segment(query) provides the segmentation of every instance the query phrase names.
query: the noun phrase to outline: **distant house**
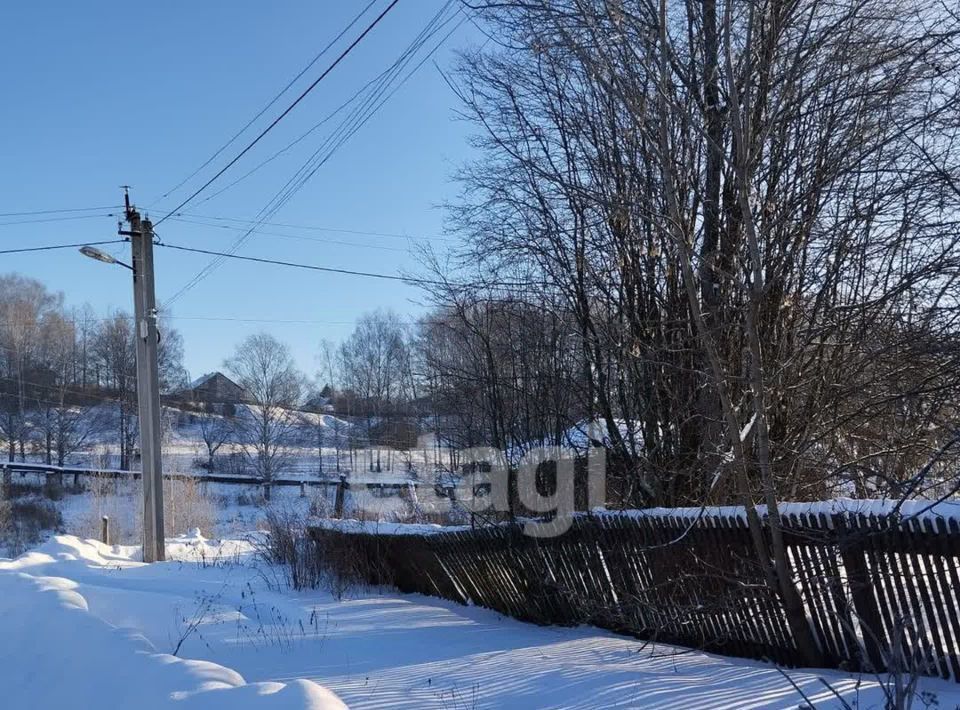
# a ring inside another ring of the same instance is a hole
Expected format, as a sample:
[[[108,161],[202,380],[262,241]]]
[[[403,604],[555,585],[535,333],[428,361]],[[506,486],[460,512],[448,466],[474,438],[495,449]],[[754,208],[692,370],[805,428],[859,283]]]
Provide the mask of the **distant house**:
[[[252,398],[244,389],[220,372],[213,372],[202,376],[191,382],[188,388],[179,393],[179,398],[186,401],[213,404],[234,404],[251,402]]]
[[[334,413],[334,407],[330,398],[321,393],[311,397],[304,403],[303,407],[304,411],[320,413]]]

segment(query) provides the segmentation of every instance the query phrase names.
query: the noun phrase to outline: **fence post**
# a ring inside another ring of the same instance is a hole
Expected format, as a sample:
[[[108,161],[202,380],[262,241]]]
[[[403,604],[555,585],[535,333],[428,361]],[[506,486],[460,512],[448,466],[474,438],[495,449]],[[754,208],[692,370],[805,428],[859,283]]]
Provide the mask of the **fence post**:
[[[346,483],[345,476],[341,474],[339,482],[337,485],[334,512],[334,518],[338,519],[342,518],[343,514],[345,493]]]
[[[306,497],[306,485],[305,481],[301,481],[300,484],[300,496],[301,498]]]
[[[846,574],[854,609],[860,623],[862,639],[868,662],[873,668],[864,669],[880,673],[884,668],[883,655],[878,642],[884,632],[878,606],[872,590],[873,585],[867,565],[862,531],[851,529],[843,513],[834,513],[832,517],[837,536],[837,546]]]
[[[101,523],[101,542],[106,545],[110,545],[109,528],[109,516],[102,516]]]

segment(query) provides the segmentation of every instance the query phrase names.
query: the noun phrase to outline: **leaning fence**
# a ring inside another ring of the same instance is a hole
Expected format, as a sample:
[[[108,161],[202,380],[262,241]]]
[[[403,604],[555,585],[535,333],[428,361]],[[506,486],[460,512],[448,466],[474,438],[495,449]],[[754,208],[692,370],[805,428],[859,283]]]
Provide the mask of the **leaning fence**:
[[[767,659],[786,665],[800,665],[801,659],[782,606],[766,583],[741,509],[644,511],[576,516],[569,531],[553,539],[524,536],[520,523],[481,528],[429,529],[419,526],[389,526],[389,534],[370,526],[311,527],[310,535],[322,564],[335,574],[361,583],[392,585],[405,592],[425,594],[486,607],[519,619],[544,624],[591,624],[623,633],[743,657]],[[835,505],[787,506],[781,517],[793,573],[826,666],[881,673],[908,659],[918,672],[960,681],[960,527],[957,516],[927,511],[910,515],[879,509],[844,510]]]

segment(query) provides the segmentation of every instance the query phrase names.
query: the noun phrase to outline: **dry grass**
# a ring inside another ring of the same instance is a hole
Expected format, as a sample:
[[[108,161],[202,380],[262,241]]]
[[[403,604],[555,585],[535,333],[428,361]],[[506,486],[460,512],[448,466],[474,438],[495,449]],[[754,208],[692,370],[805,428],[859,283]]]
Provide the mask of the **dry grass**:
[[[203,491],[203,484],[191,478],[184,479],[164,479],[164,526],[166,536],[173,536],[182,534],[194,529],[199,529],[204,536],[209,537],[216,522],[216,508],[215,501]]]
[[[333,506],[324,493],[320,492],[313,492],[310,496],[308,512],[308,516],[312,518],[328,518],[332,516],[333,512]]]
[[[106,477],[90,476],[87,482],[87,490],[90,495],[89,505],[68,532],[84,539],[99,539],[101,531],[101,520],[103,516],[109,517],[110,539],[113,544],[137,544],[140,540],[140,513],[142,506],[142,499],[139,482],[123,481]]]
[[[109,516],[110,538],[113,544],[138,544],[141,539],[142,517],[142,489],[140,481],[120,480],[103,477],[90,477],[87,486],[90,497],[89,506],[69,532],[83,538],[99,539],[102,516]],[[201,484],[192,479],[164,479],[164,532],[169,538],[197,528],[208,538],[216,521],[216,505],[212,497],[206,495]]]

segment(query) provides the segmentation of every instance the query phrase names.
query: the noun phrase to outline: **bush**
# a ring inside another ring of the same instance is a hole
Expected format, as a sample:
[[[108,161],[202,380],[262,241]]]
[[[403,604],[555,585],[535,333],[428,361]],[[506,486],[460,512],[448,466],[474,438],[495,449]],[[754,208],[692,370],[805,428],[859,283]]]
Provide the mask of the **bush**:
[[[11,555],[20,555],[30,547],[41,541],[43,531],[56,531],[62,528],[63,521],[59,512],[51,501],[35,498],[22,498],[12,501],[0,499],[0,542],[4,542]]]
[[[65,493],[64,488],[60,481],[52,478],[49,478],[44,484],[42,490],[44,497],[52,501],[61,501],[64,497]]]
[[[332,507],[325,495],[321,492],[311,496],[308,509],[308,517],[313,518],[327,518],[331,517]]]
[[[322,576],[320,562],[311,540],[307,537],[305,520],[293,510],[277,506],[271,506],[266,510],[265,523],[267,535],[264,539],[259,550],[260,557],[269,564],[282,566],[286,570],[290,586],[297,590],[318,587]]]
[[[4,486],[3,485],[5,497],[9,500],[13,500],[21,498],[30,498],[40,496],[52,501],[59,501],[63,499],[67,491],[59,479],[52,477],[42,484],[28,483],[17,483],[11,482]],[[74,490],[72,486],[70,490]]]
[[[289,585],[296,590],[323,587],[339,599],[349,590],[374,585],[390,585],[395,581],[389,563],[387,546],[381,546],[375,537],[351,536],[321,533],[316,539],[310,535],[307,519],[290,508],[272,506],[267,509],[264,522],[267,534],[259,542],[258,554],[263,561],[283,568]]]
[[[10,501],[21,498],[37,496],[41,490],[38,486],[31,484],[10,482],[3,486],[3,493],[6,500]]]
[[[389,559],[390,542],[385,543],[374,535],[344,535],[322,530],[316,539],[304,536],[315,561],[315,565],[322,573],[317,575],[317,581],[323,580],[332,594],[340,599],[348,589],[372,586],[391,586],[396,582]]]
[[[39,499],[25,499],[15,502],[12,506],[12,516],[14,524],[23,524],[27,527],[42,530],[57,530],[61,529],[63,522],[60,512],[50,501]]]

